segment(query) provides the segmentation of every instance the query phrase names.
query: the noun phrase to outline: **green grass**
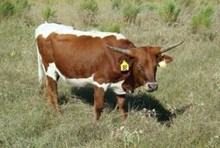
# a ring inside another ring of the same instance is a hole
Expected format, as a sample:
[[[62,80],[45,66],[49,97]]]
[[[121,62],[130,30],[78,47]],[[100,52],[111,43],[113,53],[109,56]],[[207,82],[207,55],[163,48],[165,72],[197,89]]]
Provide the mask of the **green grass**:
[[[120,25],[118,24],[113,24],[111,25],[106,25],[100,26],[100,31],[107,32],[115,32],[120,33]]]
[[[42,12],[44,20],[47,21],[51,18],[55,17],[55,15],[56,11],[54,10],[49,6],[45,8],[46,9],[42,11],[44,12]]]
[[[181,9],[179,8],[178,7],[174,1],[172,0],[165,0],[163,4],[159,10],[159,13],[162,20],[164,20],[164,22],[168,23],[172,23],[176,22],[180,13]]]
[[[212,7],[208,6],[209,7],[203,8],[193,16],[191,23],[191,31],[194,33],[203,32],[210,28],[212,24],[212,19],[214,11]]]
[[[20,17],[22,14],[23,13],[31,7],[29,3],[27,3],[29,2],[25,0],[15,1],[3,0],[0,4],[0,18],[3,17],[5,18],[10,17],[14,15],[17,15],[15,16]]]
[[[12,3],[5,1],[7,2],[2,3],[0,6],[1,9],[0,14],[4,16],[5,17],[10,16],[14,14],[14,5]]]
[[[97,14],[99,9],[98,6],[97,2],[94,0],[85,0],[81,3],[80,7],[79,14],[82,18],[84,24],[87,25],[94,25],[95,23],[95,18]]]
[[[131,5],[133,4],[128,4],[128,5],[124,7],[123,12],[123,14],[125,22],[129,23],[132,24],[130,23],[135,23],[138,15],[139,14],[141,10],[140,7],[136,6]]]
[[[174,59],[173,63],[169,64],[166,69],[158,69],[157,78],[159,84],[159,88],[156,92],[150,93],[145,93],[141,87],[132,95],[128,95],[128,106],[131,110],[127,119],[124,123],[120,120],[118,111],[114,107],[114,95],[109,91],[106,96],[106,106],[99,122],[93,123],[92,91],[90,88],[71,91],[70,87],[61,81],[59,83],[59,95],[61,106],[65,113],[61,114],[54,111],[49,105],[45,95],[38,96],[37,58],[34,36],[34,30],[43,20],[42,11],[46,8],[47,4],[39,1],[29,1],[31,6],[28,12],[17,18],[15,17],[2,18],[0,24],[0,129],[0,147],[4,148],[15,147],[21,148],[26,147],[48,148],[73,147],[99,148],[132,147],[157,147],[161,148],[168,147],[220,147],[220,130],[219,126],[220,122],[220,67],[219,56],[220,58],[219,39],[220,21],[218,17],[220,14],[220,4],[215,1],[212,26],[216,31],[217,35],[212,41],[208,40],[204,41],[200,35],[191,33],[189,29],[189,23],[194,15],[190,12],[196,12],[200,7],[203,8],[203,4],[196,0],[197,8],[192,7],[189,13],[188,7],[182,8],[178,21],[182,24],[168,27],[162,23],[155,9],[150,10],[146,9],[138,13],[138,18],[141,19],[141,27],[134,24],[130,25],[123,22],[123,14],[121,9],[116,11],[111,9],[111,1],[105,1],[97,0],[99,10],[96,16],[99,25],[98,28],[107,24],[120,24],[120,32],[132,41],[138,46],[147,45],[165,45],[174,43],[184,39],[186,40],[181,46],[168,52]],[[80,0],[73,3],[63,0],[62,3],[53,3],[51,7],[56,11],[56,20],[67,25],[72,24],[77,28],[86,30],[93,27],[84,24],[77,12],[79,10],[81,2]],[[166,111],[171,109],[173,115]],[[153,3],[158,6],[160,1]],[[64,5],[66,9],[61,9]]]

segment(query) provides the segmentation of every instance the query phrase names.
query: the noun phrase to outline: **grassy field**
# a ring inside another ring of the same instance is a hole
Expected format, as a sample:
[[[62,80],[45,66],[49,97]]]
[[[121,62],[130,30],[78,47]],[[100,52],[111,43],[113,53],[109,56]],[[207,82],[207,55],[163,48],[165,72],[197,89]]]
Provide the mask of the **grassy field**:
[[[82,1],[78,0],[74,1],[69,0],[39,1],[27,0],[27,6],[11,0],[17,10],[13,15],[0,17],[0,147],[7,148],[24,148],[28,147],[45,148],[81,147],[90,148],[125,148],[172,147],[205,147],[215,148],[220,147],[220,27],[220,0],[176,0],[176,5],[180,10],[177,20],[172,22],[162,19],[166,16],[160,13],[163,8],[165,2],[161,0],[152,1],[142,0],[121,0],[118,7],[113,9],[114,0],[96,0],[98,8],[94,15],[83,11]],[[174,50],[168,52],[174,59],[173,63],[168,65],[166,69],[158,69],[157,78],[160,88],[154,93],[145,93],[142,88],[137,89],[133,95],[127,95],[127,103],[130,110],[128,118],[125,122],[121,121],[115,105],[114,95],[109,91],[106,95],[106,106],[99,122],[93,123],[92,89],[88,88],[82,89],[72,89],[65,83],[59,80],[59,100],[64,113],[60,114],[50,108],[45,96],[38,96],[37,57],[34,36],[34,29],[46,20],[50,22],[57,22],[73,26],[77,29],[85,30],[101,28],[116,25],[124,35],[138,46],[145,45],[166,45],[185,40],[184,44]],[[197,27],[197,31],[192,30],[192,19],[198,12],[208,6],[214,8],[210,27],[202,27],[201,23]],[[131,17],[131,21],[125,19],[124,9],[128,4],[140,8],[137,16]],[[1,6],[6,0],[0,2]],[[50,9],[49,13],[44,12]]]

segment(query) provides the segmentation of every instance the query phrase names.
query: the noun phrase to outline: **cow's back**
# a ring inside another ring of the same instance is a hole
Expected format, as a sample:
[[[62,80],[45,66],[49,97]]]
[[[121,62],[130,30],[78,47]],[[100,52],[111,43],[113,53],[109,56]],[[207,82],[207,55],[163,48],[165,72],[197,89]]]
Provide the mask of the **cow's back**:
[[[94,31],[78,31],[69,26],[60,25],[56,24],[48,24],[46,23],[41,25],[36,29],[35,36],[37,40],[40,55],[42,56],[42,62],[45,67],[46,71],[54,71],[54,68],[57,74],[64,78],[74,79],[77,78],[88,78],[92,76],[100,82],[110,82],[117,77],[121,76],[120,68],[120,63],[122,59],[125,55],[110,50],[105,46],[108,45],[126,48],[135,46],[132,43],[125,39],[125,38],[122,34]],[[51,74],[48,72],[48,74],[55,78],[57,76]]]

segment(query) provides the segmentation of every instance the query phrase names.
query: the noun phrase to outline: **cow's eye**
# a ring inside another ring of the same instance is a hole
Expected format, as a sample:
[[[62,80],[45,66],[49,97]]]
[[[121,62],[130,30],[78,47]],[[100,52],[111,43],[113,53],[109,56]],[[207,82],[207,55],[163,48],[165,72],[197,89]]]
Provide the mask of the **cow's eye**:
[[[137,67],[138,71],[142,73],[143,75],[144,71],[144,70],[142,66],[141,65],[137,65]]]
[[[157,63],[158,63],[162,61],[163,61],[163,57],[161,55],[157,57]]]

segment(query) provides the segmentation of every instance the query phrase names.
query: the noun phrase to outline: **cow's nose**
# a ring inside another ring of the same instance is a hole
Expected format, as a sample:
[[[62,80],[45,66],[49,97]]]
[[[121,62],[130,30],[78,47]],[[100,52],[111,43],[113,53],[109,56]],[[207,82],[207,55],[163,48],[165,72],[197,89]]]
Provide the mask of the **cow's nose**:
[[[150,83],[149,82],[148,87],[150,91],[154,91],[158,89],[158,84],[156,83]]]

